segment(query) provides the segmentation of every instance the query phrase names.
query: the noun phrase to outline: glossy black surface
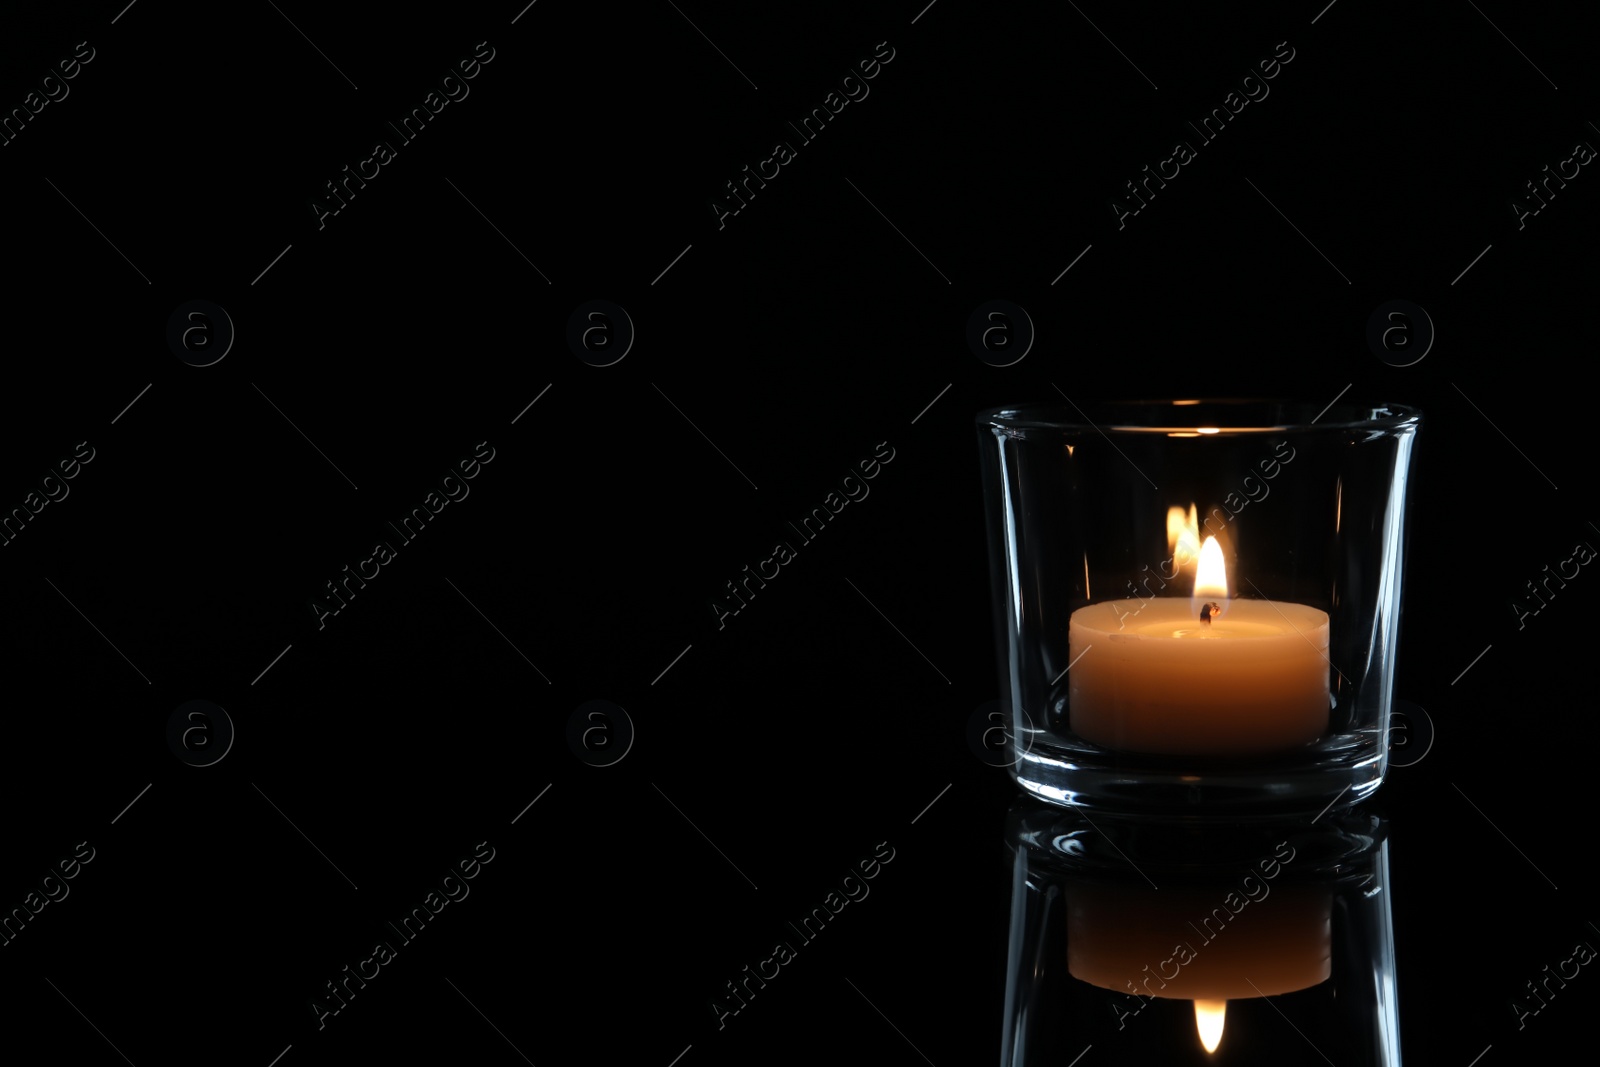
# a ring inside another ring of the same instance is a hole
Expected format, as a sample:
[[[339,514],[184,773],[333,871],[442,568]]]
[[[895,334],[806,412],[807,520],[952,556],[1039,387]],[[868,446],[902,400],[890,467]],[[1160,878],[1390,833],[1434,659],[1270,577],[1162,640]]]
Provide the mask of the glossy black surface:
[[[0,19],[0,118],[27,110],[0,148],[6,336],[0,380],[0,518],[25,510],[0,548],[0,644],[6,691],[0,909],[27,911],[0,946],[7,1046],[72,1064],[600,1063],[997,1063],[1001,1056],[1013,867],[1005,820],[1017,790],[971,746],[971,722],[999,692],[973,418],[986,407],[1166,395],[1245,395],[1423,410],[1394,694],[1407,703],[1407,759],[1373,800],[1386,814],[1401,1043],[1406,1064],[1543,1063],[1584,1047],[1600,984],[1574,947],[1600,944],[1592,854],[1594,795],[1594,444],[1584,366],[1594,346],[1592,249],[1600,195],[1573,145],[1599,142],[1596,74],[1582,12],[1485,4],[1401,9],[1354,0],[1263,8],[926,4],[478,4],[412,9],[112,2],[9,9]],[[1273,80],[1133,215],[1128,193],[1252,70],[1277,62]],[[726,190],[865,61],[874,77],[734,215]],[[1023,309],[1036,336],[1018,363],[968,349],[970,315],[995,299]],[[1423,309],[1435,335],[1423,359],[1367,346],[1372,317],[1398,299]],[[223,358],[168,347],[173,314],[194,300],[221,307],[234,334]],[[478,52],[492,56],[411,140],[387,131]],[[388,139],[395,154],[332,215],[326,187]],[[607,344],[576,354],[593,301],[609,301]],[[777,973],[724,1015],[744,971]],[[1077,1067],[1137,1059],[1107,1040]],[[336,1016],[326,986],[358,973]]]

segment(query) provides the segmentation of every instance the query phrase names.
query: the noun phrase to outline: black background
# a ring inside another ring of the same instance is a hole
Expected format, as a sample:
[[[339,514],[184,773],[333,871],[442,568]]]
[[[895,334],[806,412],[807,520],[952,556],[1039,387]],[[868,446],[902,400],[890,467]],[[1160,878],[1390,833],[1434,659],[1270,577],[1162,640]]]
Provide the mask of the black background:
[[[1518,229],[1522,185],[1600,137],[1592,59],[1580,12],[1489,4],[1119,5],[823,4],[773,11],[698,3],[381,6],[111,4],[6,12],[0,105],[9,111],[84,40],[95,58],[1,150],[7,323],[0,506],[10,512],[83,440],[95,458],[0,551],[7,685],[3,909],[85,840],[96,859],[0,953],[10,1040],[80,1063],[324,1063],[392,1055],[488,1063],[834,1061],[977,1063],[998,1055],[1009,878],[1001,821],[1016,789],[967,746],[969,716],[998,690],[972,415],[995,403],[1210,393],[1421,407],[1396,695],[1427,709],[1434,747],[1386,783],[1404,1050],[1411,1063],[1537,1062],[1579,1031],[1600,990],[1587,969],[1520,1030],[1511,1000],[1580,941],[1600,944],[1592,874],[1593,632],[1586,570],[1520,628],[1512,600],[1597,531],[1588,373],[1597,197],[1587,166]],[[721,1030],[709,1003],[882,841],[896,851],[871,890]],[[309,1003],[481,840],[496,859],[321,1031]],[[469,489],[320,630],[311,602],[482,440],[495,451]],[[711,602],[883,441],[895,456],[857,501],[721,629]],[[1294,59],[1122,229],[1110,202],[1285,40]],[[721,228],[711,203],[883,41],[894,56],[824,131]],[[168,715],[191,698],[225,707],[238,735],[222,763],[185,767],[165,743]],[[194,298],[224,306],[238,334],[221,363],[187,366],[164,340],[172,310]],[[1038,336],[1020,363],[992,367],[967,347],[967,316],[991,298],[1025,307]],[[589,366],[565,342],[569,314],[594,298],[626,308],[638,337],[620,363]],[[1426,308],[1438,336],[1420,363],[1392,367],[1366,344],[1368,316],[1395,298]],[[567,743],[569,716],[596,698],[625,707],[636,736],[621,763],[586,766]],[[495,57],[411,144],[387,131],[483,40]],[[383,138],[397,157],[320,228],[310,202]]]

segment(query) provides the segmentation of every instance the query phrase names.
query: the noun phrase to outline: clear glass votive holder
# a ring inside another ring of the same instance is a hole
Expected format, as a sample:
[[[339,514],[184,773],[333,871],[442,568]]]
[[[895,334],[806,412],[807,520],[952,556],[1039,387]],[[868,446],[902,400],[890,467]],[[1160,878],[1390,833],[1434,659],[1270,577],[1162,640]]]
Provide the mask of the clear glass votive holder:
[[[1010,771],[1021,788],[1049,802],[1117,812],[1229,817],[1271,809],[1308,811],[1355,804],[1379,788],[1387,768],[1389,716],[1400,607],[1407,485],[1420,412],[1397,406],[1318,405],[1266,400],[1174,400],[1154,402],[996,408],[977,416],[1003,707],[1009,717]]]

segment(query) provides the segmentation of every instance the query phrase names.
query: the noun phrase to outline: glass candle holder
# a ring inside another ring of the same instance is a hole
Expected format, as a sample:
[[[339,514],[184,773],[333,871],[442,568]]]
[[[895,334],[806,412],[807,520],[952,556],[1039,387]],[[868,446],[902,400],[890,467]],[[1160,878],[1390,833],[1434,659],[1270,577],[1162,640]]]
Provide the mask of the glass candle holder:
[[[1178,400],[1146,403],[998,408],[978,415],[1002,696],[1009,719],[1010,770],[1021,788],[1049,802],[1113,811],[1228,817],[1269,808],[1310,810],[1357,803],[1378,788],[1387,769],[1389,716],[1400,604],[1407,477],[1420,414],[1412,409],[1244,400]]]

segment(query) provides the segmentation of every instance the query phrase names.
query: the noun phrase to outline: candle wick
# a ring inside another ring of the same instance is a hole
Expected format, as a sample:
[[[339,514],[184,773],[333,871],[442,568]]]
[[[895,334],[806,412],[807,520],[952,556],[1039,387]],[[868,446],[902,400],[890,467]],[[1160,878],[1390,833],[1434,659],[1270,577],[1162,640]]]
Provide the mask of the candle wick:
[[[1211,622],[1213,615],[1220,615],[1222,609],[1220,605],[1214,602],[1208,602],[1202,608],[1200,614],[1200,621],[1205,625],[1209,626]]]

